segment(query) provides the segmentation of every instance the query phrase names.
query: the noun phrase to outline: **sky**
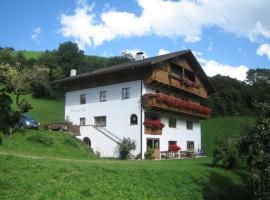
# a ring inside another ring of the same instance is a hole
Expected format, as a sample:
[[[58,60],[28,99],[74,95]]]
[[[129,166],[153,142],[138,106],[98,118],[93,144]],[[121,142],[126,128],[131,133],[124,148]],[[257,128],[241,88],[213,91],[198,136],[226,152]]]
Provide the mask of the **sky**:
[[[245,80],[247,69],[258,68],[270,68],[270,0],[226,0],[222,1],[212,0],[100,0],[93,1],[89,0],[0,0],[0,47],[12,47],[17,50],[41,51],[57,49],[60,43],[68,41],[76,42],[86,55],[111,56],[119,56],[123,52],[134,54],[139,51],[143,51],[147,57],[151,57],[181,50],[190,49],[195,55],[209,77],[218,74],[226,75],[241,80]]]

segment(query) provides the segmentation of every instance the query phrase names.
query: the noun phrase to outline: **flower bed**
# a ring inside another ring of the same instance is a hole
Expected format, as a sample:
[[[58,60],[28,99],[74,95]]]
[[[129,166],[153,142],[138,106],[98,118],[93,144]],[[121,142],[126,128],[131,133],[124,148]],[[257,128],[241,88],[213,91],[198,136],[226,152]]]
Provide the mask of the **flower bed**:
[[[186,101],[179,98],[173,97],[163,94],[157,93],[159,94],[155,94],[147,93],[149,94],[145,94],[142,96],[142,100],[151,101],[152,99],[156,99],[157,103],[165,104],[166,106],[178,108],[182,108],[206,115],[210,115],[212,113],[212,109],[208,107],[204,106],[194,103],[191,101]]]
[[[169,144],[168,151],[177,152],[182,149],[180,148],[182,147],[180,147],[176,144]]]

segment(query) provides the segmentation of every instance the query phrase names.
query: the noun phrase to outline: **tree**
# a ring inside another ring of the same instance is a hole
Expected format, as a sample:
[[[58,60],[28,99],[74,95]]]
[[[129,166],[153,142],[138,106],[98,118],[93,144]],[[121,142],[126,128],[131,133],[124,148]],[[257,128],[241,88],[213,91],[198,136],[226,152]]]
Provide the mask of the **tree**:
[[[265,103],[261,103],[256,105],[258,112],[258,116],[257,121],[254,127],[249,130],[246,134],[242,135],[239,141],[239,151],[242,156],[246,159],[247,167],[250,173],[249,177],[255,199],[268,199],[270,194],[270,150],[270,104]]]
[[[1,89],[0,90],[0,130],[5,134],[11,134],[12,132],[12,127],[17,123],[18,123],[20,117],[20,113],[17,111],[12,111],[11,106],[13,103],[12,99],[11,98],[6,92],[6,88],[3,88]]]
[[[58,57],[58,65],[62,67],[63,67],[63,69],[65,76],[68,76],[72,68],[78,69],[84,65],[84,52],[81,50],[79,48],[77,44],[72,42],[66,42],[61,44],[60,44],[56,52],[56,54]]]
[[[133,142],[130,138],[125,138],[125,136],[120,144],[119,150],[120,156],[120,158],[124,160],[128,158],[130,154],[131,151],[136,149],[136,145],[134,140]]]

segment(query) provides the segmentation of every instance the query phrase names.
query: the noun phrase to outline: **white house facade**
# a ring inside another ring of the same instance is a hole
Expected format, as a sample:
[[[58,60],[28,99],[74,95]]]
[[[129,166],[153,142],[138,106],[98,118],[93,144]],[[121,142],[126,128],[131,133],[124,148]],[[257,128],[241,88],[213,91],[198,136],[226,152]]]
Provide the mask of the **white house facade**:
[[[119,157],[119,144],[123,138],[130,138],[136,142],[136,150],[131,153],[135,156],[140,155],[143,159],[147,148],[155,148],[155,158],[160,158],[161,153],[170,150],[171,144],[180,147],[182,151],[196,151],[201,148],[201,120],[209,117],[211,113],[211,109],[204,106],[200,105],[201,100],[207,97],[209,92],[213,91],[212,86],[190,50],[165,55],[141,60],[97,70],[93,72],[71,77],[57,81],[67,88],[65,103],[65,119],[73,124],[80,126],[80,133],[77,137],[85,141],[94,151],[99,153],[103,157]]]

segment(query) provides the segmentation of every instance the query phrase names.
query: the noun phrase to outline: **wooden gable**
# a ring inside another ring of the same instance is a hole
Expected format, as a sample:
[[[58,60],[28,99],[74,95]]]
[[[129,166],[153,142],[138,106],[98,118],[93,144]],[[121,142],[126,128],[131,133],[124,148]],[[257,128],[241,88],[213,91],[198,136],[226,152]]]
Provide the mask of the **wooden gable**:
[[[169,89],[178,90],[179,92],[183,92],[204,98],[208,98],[207,89],[203,81],[199,76],[199,73],[202,71],[198,68],[196,68],[184,57],[177,57],[172,59],[165,62],[158,63],[153,69],[151,76],[146,77],[145,82],[148,84],[152,84],[161,87],[165,87]]]

